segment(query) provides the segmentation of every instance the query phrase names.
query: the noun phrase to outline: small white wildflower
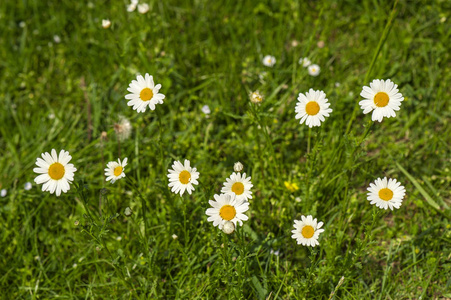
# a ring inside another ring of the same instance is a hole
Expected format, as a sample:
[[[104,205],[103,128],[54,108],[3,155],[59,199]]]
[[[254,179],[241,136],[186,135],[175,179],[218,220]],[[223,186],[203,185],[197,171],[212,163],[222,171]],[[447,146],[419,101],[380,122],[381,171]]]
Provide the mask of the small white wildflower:
[[[176,234],[173,234],[172,237],[175,241],[178,237]]]
[[[301,57],[303,58],[300,58],[298,63],[302,65],[303,67],[307,67],[311,65],[311,61],[306,57]]]
[[[27,24],[23,21],[22,20],[19,24],[19,27],[24,28],[26,25]]]
[[[208,115],[212,112],[211,111],[208,105],[204,105],[202,108],[202,112],[207,115]]]
[[[340,85],[340,82],[335,82],[335,87],[340,87],[341,83]]]
[[[253,103],[258,104],[262,103],[263,99],[263,95],[257,90],[258,91],[255,91],[251,93],[250,92],[249,98],[250,96],[250,101]]]
[[[121,241],[122,239],[122,237],[121,236],[117,236],[116,239],[117,241]]]
[[[127,207],[124,212],[124,213],[126,216],[130,216],[132,213],[132,209],[131,211],[130,207]]]
[[[150,8],[148,4],[146,3],[142,3],[144,4],[138,4],[138,12],[142,14],[144,14],[148,12]]]
[[[32,186],[31,182],[26,182],[24,185],[24,189],[28,191],[29,190],[33,187]]]
[[[0,192],[1,197],[5,197],[7,194],[7,190],[6,189],[2,189]]]
[[[77,268],[78,265],[75,263],[73,265],[74,270],[76,268]]]
[[[61,42],[61,38],[57,35],[54,35],[53,39],[56,44],[57,42],[57,44]]]

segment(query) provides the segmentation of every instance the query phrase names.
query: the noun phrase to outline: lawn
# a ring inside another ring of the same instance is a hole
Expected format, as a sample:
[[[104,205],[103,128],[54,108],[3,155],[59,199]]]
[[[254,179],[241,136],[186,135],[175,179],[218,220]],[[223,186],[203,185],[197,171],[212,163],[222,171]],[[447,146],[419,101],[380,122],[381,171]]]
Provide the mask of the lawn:
[[[76,1],[8,0],[0,6],[0,202],[0,299],[451,299],[451,127],[451,88],[451,3],[447,1],[218,1],[148,1],[148,12],[142,1],[134,11],[127,11],[129,1]],[[221,195],[238,161],[253,185],[247,200],[238,201],[238,194],[226,198],[248,208],[241,226],[226,222],[231,235],[209,221],[210,201]],[[76,170],[69,190],[57,197],[35,182],[38,156],[53,149],[69,151]],[[394,117],[373,122],[372,113],[364,114],[360,105],[362,88],[377,79],[392,80],[404,98]],[[311,89],[324,92],[332,110],[320,126],[310,127],[296,119],[299,93],[305,94]],[[128,106],[129,84],[147,73],[152,76],[165,100],[141,113]],[[383,210],[367,201],[370,184],[383,177],[395,179],[406,189],[399,208]],[[175,161],[188,161],[200,174],[195,185],[195,170],[190,170],[192,193],[172,193],[168,175]],[[323,224],[315,247],[299,244],[292,237],[294,221],[310,215]],[[128,159],[128,164],[121,170],[126,176],[113,183],[104,179],[107,162]],[[307,67],[299,60],[305,56],[313,64]],[[268,65],[266,55],[273,56],[275,61]]]

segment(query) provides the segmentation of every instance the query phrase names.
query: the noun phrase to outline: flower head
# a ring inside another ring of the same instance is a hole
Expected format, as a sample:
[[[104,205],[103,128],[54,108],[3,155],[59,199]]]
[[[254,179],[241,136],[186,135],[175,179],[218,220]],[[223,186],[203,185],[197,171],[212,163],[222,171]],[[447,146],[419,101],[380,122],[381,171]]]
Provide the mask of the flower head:
[[[310,127],[316,126],[320,126],[325,119],[333,110],[329,108],[330,104],[326,98],[326,94],[322,91],[315,91],[311,89],[305,94],[299,93],[298,100],[299,100],[296,106],[295,111],[297,113],[295,117],[297,119],[301,119],[300,124],[304,123]]]
[[[6,189],[2,189],[0,192],[0,196],[3,197],[5,197],[7,194],[7,190]]]
[[[257,90],[258,91],[251,92],[249,96],[250,97],[250,101],[253,103],[258,104],[262,103],[263,99],[263,95]]]
[[[68,163],[72,158],[66,150],[61,150],[58,156],[55,149],[52,149],[51,154],[47,152],[41,154],[42,158],[37,158],[36,163],[38,167],[33,169],[34,172],[40,174],[34,180],[36,184],[43,184],[42,191],[48,191],[52,194],[56,192],[56,196],[60,196],[61,192],[66,193],[70,188],[70,184],[74,179],[74,172],[78,170],[73,165]]]
[[[127,163],[128,158],[124,158],[122,162],[120,161],[122,160],[118,159],[118,162],[112,161],[107,163],[107,168],[104,169],[106,178],[106,181],[111,181],[112,184],[117,180],[122,178],[126,176],[124,172],[125,167]]]
[[[308,66],[308,71],[309,75],[316,77],[317,76],[320,74],[320,68],[318,65],[314,64],[313,64]]]
[[[307,67],[311,65],[311,61],[306,57],[301,57],[303,58],[300,58],[298,63],[302,65],[303,67]]]
[[[296,229],[292,230],[292,234],[293,232],[292,238],[297,240],[297,244],[301,244],[305,246],[310,246],[314,247],[319,244],[318,239],[320,234],[325,230],[320,228],[325,224],[321,222],[318,223],[316,217],[314,220],[310,214],[306,217],[302,215],[301,217],[301,221],[297,220],[294,221],[294,228]]]
[[[122,116],[119,117],[119,122],[115,123],[114,126],[114,130],[116,134],[119,141],[123,141],[129,138],[132,130],[132,126],[129,120],[126,118]]]
[[[284,184],[287,189],[292,192],[296,192],[295,191],[299,190],[299,188],[297,184],[293,182],[291,182],[285,181]]]
[[[252,192],[249,190],[254,186],[251,182],[251,178],[250,176],[246,178],[246,173],[241,174],[233,172],[223,185],[224,185],[220,192],[232,196],[236,196],[237,201],[248,201],[248,199],[252,199]]]
[[[233,222],[229,221],[224,221],[222,230],[223,230],[224,233],[228,234],[232,234],[235,230],[235,224]]]
[[[275,57],[270,55],[266,55],[263,59],[263,63],[265,66],[272,67],[275,65],[276,61]]]
[[[105,29],[109,28],[111,25],[111,21],[107,19],[103,19],[102,22],[102,27]]]
[[[172,168],[168,170],[169,172],[168,176],[169,180],[169,187],[171,187],[171,191],[175,193],[180,193],[181,197],[186,190],[190,195],[194,189],[193,184],[198,185],[197,179],[199,178],[199,173],[195,167],[194,168],[190,167],[190,161],[185,159],[184,165],[178,161],[174,161]]]
[[[139,4],[137,5],[138,9],[138,12],[142,14],[144,14],[148,12],[150,7],[149,8],[149,4],[145,3],[141,4]]]
[[[381,80],[375,79],[370,83],[370,87],[364,85],[362,92],[359,94],[365,99],[359,102],[364,114],[366,114],[372,111],[372,120],[381,122],[384,117],[390,118],[396,116],[395,110],[396,111],[400,110],[401,103],[404,99],[401,93],[398,92],[398,86],[389,79],[385,80]]]
[[[209,115],[211,112],[211,111],[208,105],[204,105],[201,110],[202,110],[202,111],[205,115]]]
[[[240,172],[242,171],[244,167],[242,163],[238,161],[238,163],[237,161],[234,165],[234,171],[236,172]]]
[[[235,228],[238,222],[241,226],[243,222],[249,219],[244,213],[249,209],[249,204],[247,201],[243,201],[237,200],[235,196],[228,195],[224,194],[218,195],[214,194],[214,201],[209,199],[209,204],[213,207],[207,209],[205,214],[209,216],[207,221],[212,222],[215,227],[218,226],[222,231],[227,220],[228,221],[232,222]],[[230,230],[229,225],[226,225],[226,230]]]
[[[124,98],[130,100],[126,105],[134,107],[132,108],[138,112],[145,112],[147,105],[151,110],[155,110],[155,104],[162,104],[165,97],[165,95],[158,93],[161,88],[161,84],[154,85],[153,77],[146,73],[144,77],[140,75],[137,76],[137,80],[132,80],[132,81],[127,89],[131,94],[127,94]]]
[[[401,205],[403,199],[405,195],[405,188],[395,179],[387,179],[387,177],[382,178],[384,179],[378,178],[374,183],[370,183],[370,187],[366,188],[369,192],[367,195],[367,199],[370,203],[375,205],[380,208],[385,210],[389,208],[392,210],[394,208],[398,209]]]

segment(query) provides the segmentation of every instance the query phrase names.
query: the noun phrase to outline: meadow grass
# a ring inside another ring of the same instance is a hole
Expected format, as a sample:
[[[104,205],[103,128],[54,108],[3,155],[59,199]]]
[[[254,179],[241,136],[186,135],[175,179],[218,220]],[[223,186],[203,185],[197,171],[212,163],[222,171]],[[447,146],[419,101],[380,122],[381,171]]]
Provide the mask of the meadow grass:
[[[127,1],[6,1],[0,7],[0,119],[0,188],[8,191],[0,200],[0,299],[421,299],[451,298],[450,147],[450,4],[446,1],[399,1],[394,11],[392,1],[263,1],[151,1],[149,13],[126,12]],[[233,235],[226,235],[208,222],[205,211],[239,160],[254,184],[248,219]],[[43,191],[33,181],[36,158],[53,148],[69,150],[78,169],[70,192],[59,197]],[[394,80],[405,99],[396,117],[373,123],[358,107],[362,87],[377,78]],[[153,75],[167,99],[154,110],[139,114],[127,106],[126,89],[137,73]],[[311,88],[325,91],[333,112],[320,127],[310,129],[293,118],[297,95]],[[383,176],[395,178],[405,186],[407,194],[399,210],[381,210],[369,204],[366,198],[368,184]],[[168,188],[167,172],[173,161],[187,158],[200,172],[199,184],[192,195],[175,196]],[[309,214],[326,224],[316,248],[304,247],[291,238],[293,220]],[[104,182],[105,163],[128,156],[127,177],[112,184]],[[129,119],[133,128],[131,137],[118,145],[114,127],[121,115]],[[319,76],[313,78],[298,62],[300,57],[308,57],[322,68]],[[249,92],[259,90],[265,97],[260,107],[249,103]],[[267,54],[275,56],[278,62],[271,68],[263,66],[262,59]],[[290,192],[284,182],[296,183],[299,189]],[[109,29],[101,28],[102,18],[113,22]],[[206,104],[212,111],[207,117],[200,109]],[[24,182],[33,182],[33,189],[24,191]],[[128,206],[134,213],[129,217],[123,213]]]

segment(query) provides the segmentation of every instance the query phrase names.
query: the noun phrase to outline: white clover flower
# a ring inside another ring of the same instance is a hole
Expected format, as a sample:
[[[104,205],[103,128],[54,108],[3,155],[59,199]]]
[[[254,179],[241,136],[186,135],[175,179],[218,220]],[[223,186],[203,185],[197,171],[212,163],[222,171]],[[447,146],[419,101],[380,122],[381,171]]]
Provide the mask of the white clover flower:
[[[316,217],[314,220],[310,214],[306,217],[302,215],[300,220],[302,221],[294,220],[294,228],[296,229],[292,230],[292,234],[293,232],[292,238],[297,240],[297,244],[301,244],[305,246],[310,246],[314,247],[319,244],[318,239],[320,233],[324,232],[324,229],[320,229],[324,223],[320,222],[318,223]]]
[[[275,65],[276,61],[275,57],[270,55],[266,55],[263,59],[263,64],[268,67],[273,67]]]
[[[320,74],[320,68],[318,65],[314,64],[313,64],[308,66],[308,71],[309,75],[316,77],[317,76]]]
[[[168,186],[171,187],[171,191],[175,193],[180,193],[181,197],[186,190],[190,194],[195,190],[192,184],[199,185],[197,180],[199,177],[199,173],[195,167],[192,168],[190,165],[190,161],[185,159],[184,165],[178,161],[174,161],[172,168],[168,170],[169,174],[168,173],[169,182]]]
[[[387,210],[389,207],[392,211],[394,207],[398,210],[401,205],[406,192],[404,186],[403,187],[399,181],[398,183],[396,179],[387,179],[387,177],[382,178],[384,179],[378,178],[374,183],[370,183],[370,187],[366,188],[369,192],[367,195],[367,199],[371,204],[375,205],[380,208]]]
[[[207,221],[212,222],[214,227],[218,226],[219,229],[223,230],[225,222],[229,221],[233,223],[236,228],[237,222],[242,226],[243,222],[249,219],[244,213],[249,209],[249,203],[246,201],[241,201],[237,200],[234,196],[223,194],[219,195],[215,194],[214,197],[215,200],[209,200],[209,204],[213,207],[207,209],[205,214],[209,216]],[[230,228],[226,229],[230,231]]]
[[[70,188],[70,184],[74,179],[74,172],[78,170],[73,165],[68,163],[72,158],[67,150],[61,150],[58,156],[55,149],[52,149],[51,154],[47,152],[41,154],[42,158],[37,158],[36,163],[38,167],[33,169],[34,172],[40,174],[34,180],[36,184],[43,184],[42,191],[48,191],[52,194],[56,192],[56,196],[60,196],[61,192],[66,193]]]
[[[153,77],[146,73],[144,77],[140,75],[137,76],[137,80],[132,80],[132,81],[127,89],[131,94],[127,94],[124,98],[130,100],[126,105],[134,107],[132,108],[138,112],[144,112],[148,106],[151,110],[155,110],[155,104],[162,104],[165,97],[165,95],[158,93],[161,88],[161,84],[154,85]]]
[[[370,87],[364,85],[362,92],[359,94],[365,99],[359,102],[364,114],[366,114],[372,111],[372,120],[381,122],[384,117],[390,118],[396,116],[395,110],[396,111],[400,110],[401,103],[404,99],[401,93],[398,92],[398,86],[389,79],[387,81],[375,79],[370,83]]]
[[[304,123],[311,128],[311,127],[316,126],[320,126],[321,122],[325,122],[325,117],[329,117],[329,116],[332,111],[333,110],[329,108],[330,104],[326,98],[326,94],[322,91],[315,91],[311,89],[305,95],[299,92],[298,102],[295,108],[296,115],[295,118],[300,120],[300,124]]]

